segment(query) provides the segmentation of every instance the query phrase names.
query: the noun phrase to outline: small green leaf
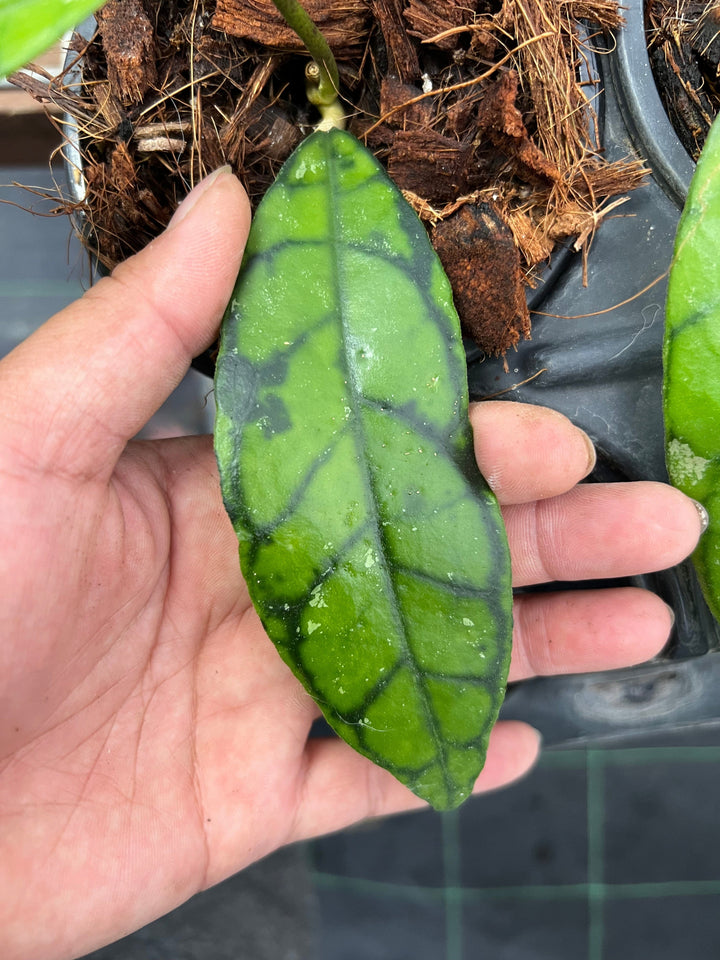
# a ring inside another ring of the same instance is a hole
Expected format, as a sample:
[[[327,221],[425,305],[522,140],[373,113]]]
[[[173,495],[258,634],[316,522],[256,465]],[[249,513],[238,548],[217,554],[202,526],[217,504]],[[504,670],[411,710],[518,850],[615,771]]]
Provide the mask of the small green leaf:
[[[30,61],[60,38],[65,31],[73,28],[102,5],[101,0],[0,0],[0,77],[7,76]]]
[[[710,524],[692,557],[707,601],[715,617],[720,621],[720,120],[715,120],[698,162],[678,228],[668,286],[664,348],[664,404],[667,468],[672,483],[705,506],[710,518]]]
[[[466,368],[450,286],[420,221],[372,155],[352,135],[335,131],[311,135],[292,155],[257,210],[241,272],[224,322],[216,376],[216,449],[225,503],[239,538],[241,564],[255,607],[280,653],[319,704],[332,727],[357,750],[383,766],[438,809],[454,807],[468,795],[484,761],[488,737],[503,698],[511,644],[511,578],[507,542],[497,502],[477,470],[467,412]]]

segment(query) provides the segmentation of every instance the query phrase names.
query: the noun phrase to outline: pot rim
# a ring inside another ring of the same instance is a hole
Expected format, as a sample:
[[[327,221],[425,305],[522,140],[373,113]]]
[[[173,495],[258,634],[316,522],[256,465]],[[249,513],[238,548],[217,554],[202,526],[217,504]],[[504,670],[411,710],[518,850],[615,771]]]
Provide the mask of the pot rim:
[[[616,45],[615,55],[608,59],[617,95],[623,109],[623,117],[633,144],[639,153],[647,159],[654,177],[679,207],[683,207],[695,168],[695,164],[678,137],[660,97],[648,54],[644,17],[645,0],[623,0],[625,25],[615,33]]]

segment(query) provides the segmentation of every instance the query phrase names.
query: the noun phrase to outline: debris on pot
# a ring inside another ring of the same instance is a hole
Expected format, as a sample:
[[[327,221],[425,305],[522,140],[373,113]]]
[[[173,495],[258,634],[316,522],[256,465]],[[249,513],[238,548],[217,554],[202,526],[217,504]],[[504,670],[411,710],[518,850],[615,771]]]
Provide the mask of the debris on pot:
[[[680,140],[692,159],[697,161],[713,119],[720,110],[720,5],[702,0],[648,0],[645,11],[649,57],[661,100]]]
[[[612,199],[637,187],[648,173],[636,158],[611,163],[602,158],[593,103],[600,92],[587,67],[599,34],[622,24],[617,0],[525,0],[306,0],[305,7],[327,37],[337,60],[350,131],[367,143],[417,210],[449,272],[463,326],[488,355],[502,356],[531,331],[525,291],[537,281],[557,242],[574,242],[586,257],[589,243]],[[272,182],[280,166],[318,119],[304,95],[304,68],[308,58],[268,0],[109,0],[99,15],[93,37],[74,36],[73,48],[82,65],[81,85],[19,73],[12,80],[67,113],[82,154],[86,191],[83,208],[91,251],[108,270],[162,231],[180,200],[202,176],[223,163],[230,163],[256,205]],[[487,322],[477,301],[494,304],[494,324]]]

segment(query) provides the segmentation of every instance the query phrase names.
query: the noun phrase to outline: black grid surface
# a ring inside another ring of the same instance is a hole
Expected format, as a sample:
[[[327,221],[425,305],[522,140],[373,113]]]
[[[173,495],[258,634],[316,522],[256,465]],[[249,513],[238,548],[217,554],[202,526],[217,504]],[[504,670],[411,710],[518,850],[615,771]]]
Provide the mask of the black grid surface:
[[[311,849],[313,877],[319,893],[321,924],[321,960],[410,957],[447,960],[492,957],[496,960],[631,960],[635,958],[713,960],[720,957],[720,834],[717,793],[720,782],[720,728],[714,726],[658,735],[631,746],[548,751],[530,776],[515,787],[471,800],[457,811],[441,815],[427,812],[365,825],[315,843]]]

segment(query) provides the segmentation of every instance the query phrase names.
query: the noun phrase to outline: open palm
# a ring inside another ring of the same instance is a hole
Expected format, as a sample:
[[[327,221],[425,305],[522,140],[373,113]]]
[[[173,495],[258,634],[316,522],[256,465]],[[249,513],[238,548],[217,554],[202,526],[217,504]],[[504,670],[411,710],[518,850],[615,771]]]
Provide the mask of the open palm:
[[[195,190],[164,235],[36,333],[0,364],[0,625],[0,951],[5,960],[76,956],[141,925],[284,843],[419,804],[398,782],[335,739],[307,739],[318,710],[276,654],[250,604],[239,570],[236,539],[222,506],[210,438],[127,443],[180,381],[191,359],[212,341],[237,271],[249,221],[247,202],[237,180],[223,172]],[[693,503],[661,484],[575,486],[593,464],[585,436],[553,412],[496,402],[472,409],[479,462],[504,505],[517,583],[620,575],[669,566],[688,554],[698,538],[699,522]],[[624,665],[652,656],[666,639],[671,616],[660,600],[640,590],[611,590],[519,598],[512,677]],[[478,789],[498,787],[528,770],[538,752],[537,736],[522,723],[498,724]]]

